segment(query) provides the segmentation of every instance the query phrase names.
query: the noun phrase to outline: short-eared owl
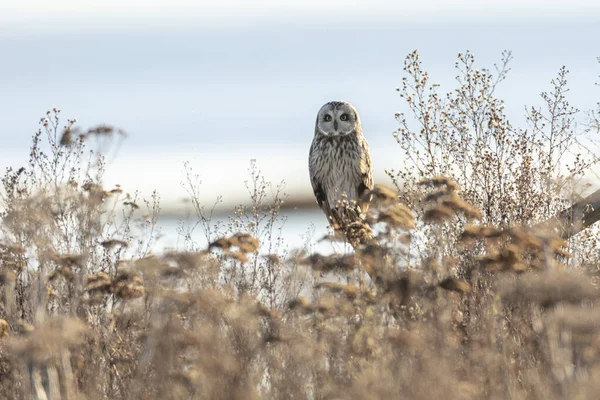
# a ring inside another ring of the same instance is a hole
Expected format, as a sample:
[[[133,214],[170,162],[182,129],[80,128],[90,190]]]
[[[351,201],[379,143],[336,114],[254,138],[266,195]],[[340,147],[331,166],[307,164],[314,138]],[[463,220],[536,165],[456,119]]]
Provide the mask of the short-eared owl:
[[[309,155],[309,169],[312,186],[318,204],[327,216],[330,223],[336,230],[342,225],[355,219],[368,205],[365,193],[373,188],[373,174],[368,144],[362,133],[362,128],[357,110],[350,103],[341,101],[333,101],[326,104],[319,110],[316,121],[315,132]],[[339,205],[348,204],[357,212],[341,215],[341,211],[349,209]]]

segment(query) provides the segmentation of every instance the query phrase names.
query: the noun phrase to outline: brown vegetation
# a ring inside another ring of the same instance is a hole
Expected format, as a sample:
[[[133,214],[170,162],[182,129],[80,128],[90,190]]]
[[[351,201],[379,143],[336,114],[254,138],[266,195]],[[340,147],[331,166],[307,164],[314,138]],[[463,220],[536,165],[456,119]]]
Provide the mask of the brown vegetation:
[[[419,128],[413,131],[410,119],[398,114],[401,126],[396,136],[408,163],[400,172],[389,171],[398,188],[375,187],[366,220],[348,229],[347,237],[357,247],[353,253],[316,254],[303,249],[288,251],[281,244],[279,208],[285,199],[279,187],[269,199],[267,185],[253,163],[247,188],[253,205],[237,208],[226,226],[212,221],[210,211],[199,202],[197,182],[189,169],[186,184],[199,223],[181,230],[185,249],[154,255],[150,253],[159,207],[157,194],[147,201],[124,193],[121,188],[103,188],[104,156],[121,131],[105,126],[78,132],[71,121],[59,130],[59,110],[48,113],[34,139],[28,167],[8,171],[3,179],[0,233],[0,392],[5,398],[68,399],[208,398],[213,399],[388,399],[536,399],[595,398],[600,380],[599,250],[598,231],[589,228],[574,236],[540,226],[577,200],[577,180],[596,160],[592,154],[580,153],[573,121],[575,113],[565,100],[566,70],[561,70],[552,93],[542,95],[549,112],[531,108],[528,131],[512,127],[503,114],[503,103],[494,97],[495,86],[506,76],[509,55],[495,78],[487,71],[475,69],[471,54],[459,54],[460,87],[443,98],[421,68],[416,51],[406,58],[407,77],[400,89]],[[206,246],[194,243],[190,232],[199,226],[206,235]],[[95,142],[103,152],[89,152],[85,147]]]

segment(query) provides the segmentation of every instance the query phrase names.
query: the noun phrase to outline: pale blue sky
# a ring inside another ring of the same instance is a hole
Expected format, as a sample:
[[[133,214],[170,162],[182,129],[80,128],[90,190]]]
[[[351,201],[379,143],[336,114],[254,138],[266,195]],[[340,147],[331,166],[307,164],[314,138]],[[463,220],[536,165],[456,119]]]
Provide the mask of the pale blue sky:
[[[454,82],[454,60],[457,53],[470,48],[482,67],[491,67],[505,48],[514,52],[512,71],[498,93],[507,101],[508,115],[521,121],[524,105],[540,105],[539,93],[550,88],[549,82],[563,64],[570,68],[571,98],[574,105],[584,109],[593,107],[600,98],[600,88],[594,86],[600,71],[596,58],[600,53],[600,5],[595,1],[560,2],[556,1],[502,2],[458,1],[378,2],[311,1],[295,2],[225,2],[219,7],[193,1],[102,1],[97,9],[74,1],[53,1],[50,10],[44,1],[9,2],[0,0],[0,101],[1,135],[0,167],[24,163],[39,118],[51,107],[60,107],[65,117],[76,117],[84,127],[107,121],[131,133],[108,173],[108,183],[121,183],[129,190],[160,190],[166,205],[175,203],[185,195],[179,185],[183,161],[189,160],[203,179],[207,203],[220,193],[234,203],[241,202],[249,159],[255,158],[269,181],[286,180],[289,194],[310,195],[306,163],[316,112],[324,102],[340,98],[356,104],[372,149],[377,176],[384,181],[384,168],[398,168],[401,154],[391,134],[396,127],[394,113],[404,108],[394,89],[401,83],[403,56],[417,48],[432,79],[450,90]]]

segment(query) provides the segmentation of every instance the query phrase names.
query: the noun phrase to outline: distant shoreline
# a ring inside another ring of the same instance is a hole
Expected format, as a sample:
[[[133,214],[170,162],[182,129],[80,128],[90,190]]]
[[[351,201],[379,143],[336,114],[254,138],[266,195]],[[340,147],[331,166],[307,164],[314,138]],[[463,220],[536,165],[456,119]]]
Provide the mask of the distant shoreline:
[[[298,198],[286,200],[280,207],[281,212],[286,213],[294,210],[311,212],[319,210],[316,202],[313,198],[305,197],[298,197]],[[179,206],[163,206],[160,211],[159,218],[164,219],[178,219],[187,217],[193,215],[193,211],[189,207]],[[232,214],[236,205],[227,203],[223,204],[220,204],[216,207],[213,215],[216,217],[226,216]],[[242,204],[245,206],[250,206],[250,204]],[[205,206],[210,209],[210,204]]]

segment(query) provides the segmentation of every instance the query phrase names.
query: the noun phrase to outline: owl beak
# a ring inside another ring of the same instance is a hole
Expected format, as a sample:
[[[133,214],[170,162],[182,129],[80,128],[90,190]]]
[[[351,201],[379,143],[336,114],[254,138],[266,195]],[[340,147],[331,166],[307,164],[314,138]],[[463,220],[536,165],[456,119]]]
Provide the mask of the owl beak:
[[[335,131],[337,131],[338,127],[338,125],[337,120],[334,120],[333,126]]]

